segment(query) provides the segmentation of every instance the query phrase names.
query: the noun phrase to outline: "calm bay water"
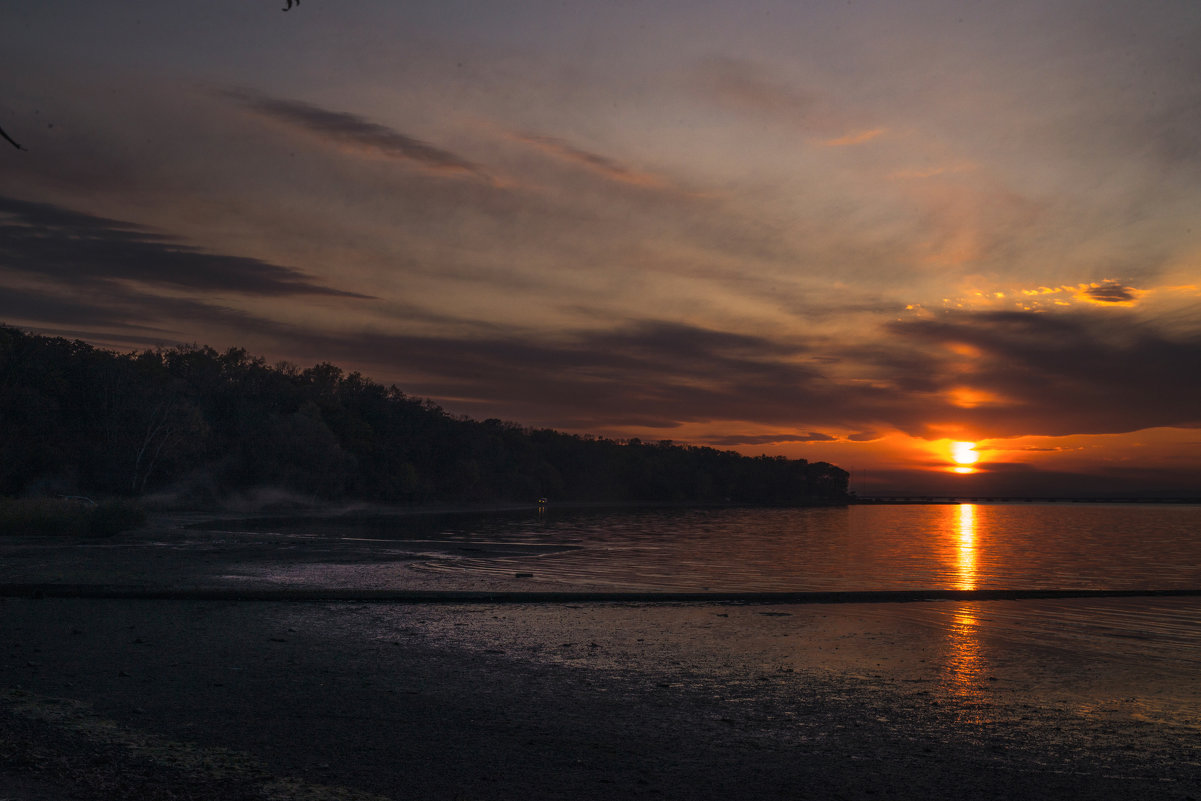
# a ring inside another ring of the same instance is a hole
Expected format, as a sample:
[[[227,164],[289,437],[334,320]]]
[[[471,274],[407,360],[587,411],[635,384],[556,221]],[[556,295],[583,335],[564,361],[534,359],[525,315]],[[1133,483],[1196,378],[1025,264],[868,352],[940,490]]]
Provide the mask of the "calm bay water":
[[[449,589],[478,586],[710,592],[937,589],[1201,589],[1201,506],[1084,504],[876,505],[829,509],[728,509],[550,510],[499,514],[256,521],[251,529],[378,549],[382,573],[331,572],[325,564],[271,567],[254,575],[276,582],[354,585],[364,575],[389,587],[389,577],[417,568]],[[438,641],[497,652],[539,653],[539,658],[571,662],[577,658],[563,643],[594,641],[602,646],[577,656],[580,665],[594,665],[604,652],[624,671],[634,664],[697,664],[716,674],[764,666],[774,669],[821,669],[868,677],[873,686],[913,687],[981,720],[1022,726],[1034,708],[1061,708],[1084,720],[1137,720],[1169,723],[1172,731],[1201,731],[1201,597],[1093,599],[724,607],[720,615],[709,608],[604,605],[450,608],[441,616],[403,605],[381,609],[373,637],[388,639],[400,628],[418,628]]]
[[[296,523],[297,530],[423,544],[431,551],[419,567],[432,571],[503,576],[529,572],[537,580],[615,589],[743,591],[798,591],[928,589],[1172,589],[1201,587],[1201,505],[1031,504],[964,504],[960,505],[891,505],[804,509],[667,509],[529,512],[435,518],[380,518],[332,524]],[[456,544],[452,552],[438,553],[437,544]]]

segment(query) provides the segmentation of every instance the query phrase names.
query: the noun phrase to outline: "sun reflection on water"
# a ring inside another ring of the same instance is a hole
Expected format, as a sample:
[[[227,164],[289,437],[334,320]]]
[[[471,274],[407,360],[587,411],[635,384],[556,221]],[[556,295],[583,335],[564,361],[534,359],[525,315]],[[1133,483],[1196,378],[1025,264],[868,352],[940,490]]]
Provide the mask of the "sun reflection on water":
[[[985,664],[980,635],[980,620],[977,605],[969,602],[957,605],[951,614],[947,627],[947,654],[944,670],[947,691],[966,705],[963,710],[976,709],[983,700],[981,685]],[[978,509],[975,504],[965,503],[957,506],[947,526],[947,536],[953,540],[950,550],[954,563],[953,585],[955,589],[968,591],[978,589],[978,558],[979,532]]]
[[[959,504],[958,509],[957,544],[956,559],[956,590],[975,590],[977,581],[976,525],[976,508],[974,504]]]

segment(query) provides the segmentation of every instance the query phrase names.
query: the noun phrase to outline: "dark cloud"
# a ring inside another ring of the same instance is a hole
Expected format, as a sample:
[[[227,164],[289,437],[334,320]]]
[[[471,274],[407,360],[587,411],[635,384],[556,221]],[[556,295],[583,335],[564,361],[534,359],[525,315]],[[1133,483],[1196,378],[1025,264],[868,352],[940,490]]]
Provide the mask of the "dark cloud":
[[[1056,435],[1128,432],[1156,426],[1201,426],[1201,369],[1201,334],[1168,334],[1116,310],[1054,314],[1014,312],[954,313],[940,318],[897,323],[889,326],[899,357],[909,364],[924,357],[927,392],[911,394],[905,416],[894,421],[909,432],[933,435],[935,424],[957,424],[969,427],[979,436]],[[965,385],[994,399],[970,408],[960,408],[951,401],[951,391]],[[976,349],[981,356],[966,361],[949,350],[959,344]]]
[[[98,304],[94,296],[84,299],[65,297],[57,294],[28,289],[6,287],[0,294],[0,321],[11,323],[18,321],[34,321],[44,325],[62,325],[137,328],[143,327],[130,323],[125,313],[117,309]]]
[[[794,428],[805,424],[850,426],[852,421],[877,420],[876,413],[890,402],[886,392],[873,386],[832,382],[806,359],[806,348],[800,344],[679,324],[643,321],[606,331],[563,332],[552,337],[496,333],[486,336],[415,336],[375,334],[336,338],[316,332],[297,331],[287,342],[292,353],[341,361],[400,385],[406,392],[439,400],[455,410],[574,430],[616,430],[628,426],[672,428],[686,422],[743,421]]]
[[[227,91],[225,95],[242,103],[259,114],[316,136],[339,146],[365,150],[392,159],[401,160],[430,171],[445,173],[469,174],[482,179],[489,179],[483,168],[467,159],[380,124],[351,113],[332,111],[298,101],[273,98],[251,92]]]
[[[818,432],[809,432],[808,434],[796,435],[781,434],[777,435],[727,435],[723,436],[697,437],[696,439],[711,445],[721,447],[734,447],[742,445],[756,445],[790,443],[825,442],[836,441],[835,437]]]
[[[0,196],[0,268],[62,282],[74,286],[131,279],[149,285],[215,292],[230,292],[259,296],[320,295],[361,298],[366,297],[316,284],[301,271],[252,258],[208,253],[140,225],[88,215],[53,205]]]
[[[8,322],[20,321],[38,332],[104,343],[120,342],[145,347],[168,347],[196,340],[192,332],[199,328],[219,335],[223,331],[234,331],[242,335],[268,331],[283,339],[289,335],[289,329],[249,313],[192,298],[155,295],[120,283],[91,285],[83,293],[70,287],[7,289],[0,297],[0,318]]]
[[[1104,282],[1098,285],[1086,288],[1082,293],[1090,299],[1099,303],[1130,303],[1136,301],[1139,293],[1132,287],[1124,286],[1116,282]]]
[[[1121,432],[1162,425],[1198,425],[1201,418],[1195,399],[1201,392],[1201,380],[1189,366],[1201,362],[1201,342],[1175,339],[1142,328],[1115,335],[1112,314],[1060,316],[1014,313],[963,314],[890,326],[892,362],[883,346],[873,351],[874,364],[846,358],[837,366],[841,375],[856,361],[870,381],[831,377],[804,345],[674,323],[641,321],[605,331],[574,331],[543,337],[498,329],[434,336],[377,333],[341,334],[292,327],[214,309],[177,311],[211,317],[291,360],[332,360],[401,386],[406,392],[439,400],[453,410],[563,428],[616,430],[627,426],[673,428],[682,424],[720,420],[784,427],[821,426],[853,430],[850,441],[872,441],[891,428],[937,439],[946,436],[947,426],[959,426],[976,437]],[[956,406],[951,390],[966,385],[997,397],[998,401],[971,408]],[[919,390],[900,390],[889,371],[899,365],[922,374]],[[981,352],[968,374],[946,345],[967,343]],[[714,444],[757,444],[748,437],[714,438]],[[794,435],[772,441],[804,441]]]
[[[1201,370],[1201,336],[1171,336],[1144,326],[1116,327],[1112,309],[1089,314],[965,313],[889,326],[896,363],[923,373],[922,391],[898,391],[882,348],[875,352],[877,363],[860,363],[867,380],[842,380],[825,373],[805,345],[673,323],[641,321],[610,330],[566,332],[552,338],[495,331],[457,336],[341,335],[245,324],[246,328],[283,341],[296,357],[339,361],[400,384],[403,390],[479,414],[556,427],[615,430],[623,426],[671,428],[684,423],[723,420],[787,427],[816,426],[852,429],[851,441],[872,441],[891,428],[934,438],[947,437],[946,426],[960,425],[975,438],[1124,432],[1159,426],[1201,426]],[[953,390],[966,385],[998,399],[969,409],[955,405]],[[968,343],[980,352],[966,373],[962,359],[945,346]]]
[[[961,312],[885,325],[880,344],[867,348],[784,340],[661,321],[630,321],[610,329],[537,333],[413,315],[448,332],[440,335],[369,332],[335,332],[286,324],[193,298],[162,298],[123,282],[109,281],[76,291],[15,289],[0,300],[0,316],[57,326],[88,327],[175,344],[205,330],[218,346],[242,345],[275,357],[301,362],[329,360],[445,404],[451,411],[569,429],[615,431],[628,426],[664,428],[723,420],[736,432],[743,423],[797,432],[780,436],[723,434],[708,440],[718,446],[831,441],[820,429],[852,430],[851,442],[871,441],[892,428],[927,437],[995,438],[1013,436],[1118,433],[1160,426],[1201,426],[1201,334],[1172,334],[1137,320],[1132,309],[1110,308],[1057,313]],[[12,227],[40,225],[106,241],[121,235],[146,248],[157,241],[150,232],[54,207],[35,207]],[[956,404],[964,387],[983,399],[969,408]]]

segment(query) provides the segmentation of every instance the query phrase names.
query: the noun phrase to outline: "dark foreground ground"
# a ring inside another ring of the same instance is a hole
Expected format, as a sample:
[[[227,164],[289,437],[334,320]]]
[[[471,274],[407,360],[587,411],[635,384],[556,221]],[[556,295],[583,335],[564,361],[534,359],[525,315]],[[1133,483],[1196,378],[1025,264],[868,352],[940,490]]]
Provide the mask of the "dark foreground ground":
[[[1105,653],[989,639],[988,616],[1030,612],[1021,602],[803,607],[714,604],[514,605],[115,600],[0,597],[0,799],[7,801],[111,799],[614,799],[1201,799],[1201,722],[1194,712],[1173,714],[1174,674],[1143,682],[1139,665],[1096,668]],[[123,546],[92,562],[77,543],[0,544],[0,580],[73,580],[150,575],[247,579],[218,547],[203,551]],[[1136,602],[1112,601],[1108,612],[1125,614]],[[1045,608],[1056,614],[1079,609],[1066,601]],[[342,559],[339,570],[358,570],[357,556]],[[85,563],[106,568],[85,576]]]
[[[636,665],[625,671],[601,654],[608,642],[544,643],[522,635],[523,652],[450,646],[434,640],[429,616],[497,616],[498,608],[392,610],[348,604],[325,605],[8,599],[0,603],[4,649],[0,663],[0,796],[7,799],[246,798],[529,799],[533,798],[960,799],[1182,799],[1198,797],[1198,735],[1138,720],[1100,721],[1030,707],[1019,713],[977,699],[959,705],[928,685],[773,670],[710,671],[705,664]],[[572,660],[542,658],[542,651],[570,650]],[[687,613],[730,614],[717,607]],[[519,622],[522,609],[502,610]]]

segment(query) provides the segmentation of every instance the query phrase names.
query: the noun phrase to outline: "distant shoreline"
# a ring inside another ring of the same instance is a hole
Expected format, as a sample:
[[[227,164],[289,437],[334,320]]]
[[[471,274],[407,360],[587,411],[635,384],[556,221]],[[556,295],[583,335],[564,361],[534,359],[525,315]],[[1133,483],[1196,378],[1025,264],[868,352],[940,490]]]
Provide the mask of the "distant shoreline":
[[[757,605],[914,603],[936,601],[1042,600],[1153,597],[1201,597],[1201,589],[1049,589],[1009,590],[888,590],[791,592],[572,591],[464,590],[415,590],[326,588],[156,587],[89,584],[56,584],[4,583],[0,585],[0,598],[36,598],[179,601],[336,602],[407,604],[545,604],[580,603],[593,604],[748,604]]]
[[[214,521],[257,520],[287,520],[303,518],[348,519],[371,517],[402,517],[466,515],[547,511],[552,512],[646,510],[665,509],[785,509],[838,508],[853,505],[857,502],[849,498],[837,502],[782,504],[717,503],[648,501],[570,501],[539,503],[520,502],[481,504],[457,504],[410,506],[362,503],[338,505],[324,504],[286,506],[239,510],[235,508],[210,511],[202,510],[149,510],[154,520],[192,529],[199,529]]]
[[[1133,504],[1201,504],[1201,496],[1187,497],[1119,496],[954,496],[913,494],[909,495],[867,496],[857,497],[850,501],[849,505],[915,505],[977,503],[1048,504],[1074,503]]]

